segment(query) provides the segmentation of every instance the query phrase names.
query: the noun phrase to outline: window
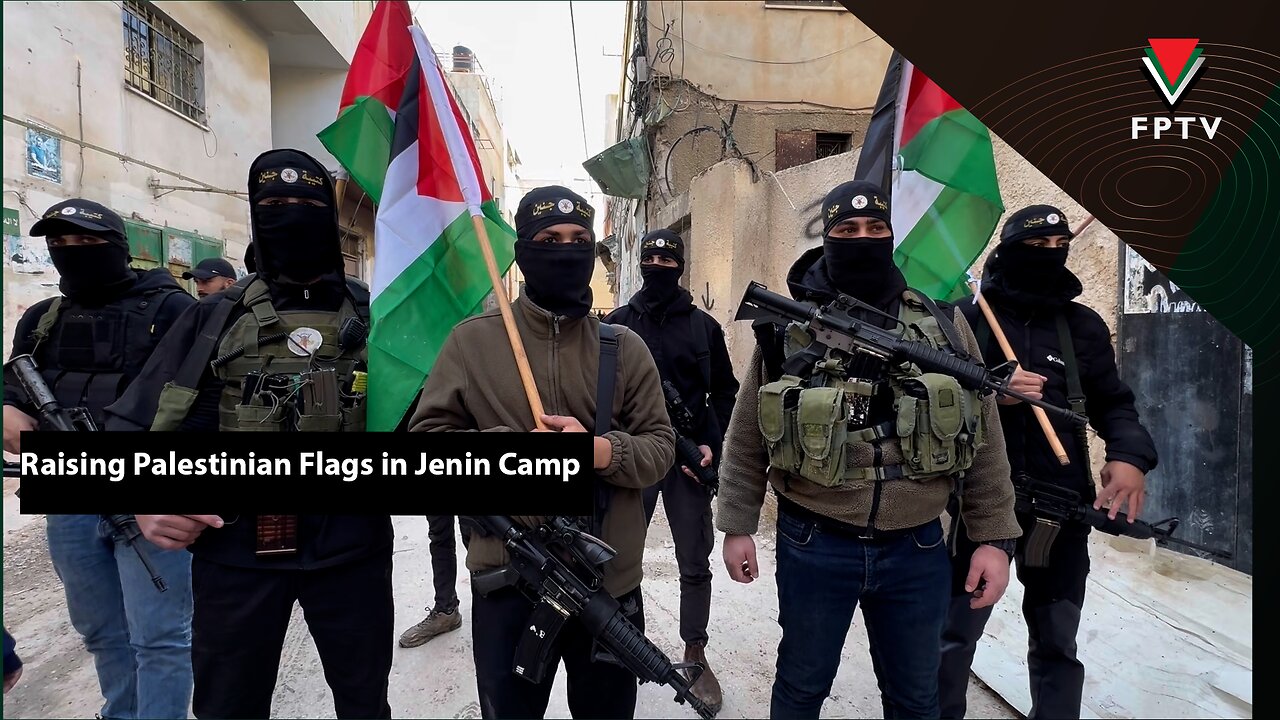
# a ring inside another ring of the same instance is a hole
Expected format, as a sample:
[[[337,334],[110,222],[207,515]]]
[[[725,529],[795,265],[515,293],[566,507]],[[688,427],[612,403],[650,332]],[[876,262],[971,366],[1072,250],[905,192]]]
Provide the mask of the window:
[[[852,134],[847,133],[816,133],[816,160],[847,152],[851,149]]]
[[[341,243],[341,250],[343,255],[346,275],[363,281],[363,254],[361,247],[364,239],[362,235],[344,228],[342,232]]]
[[[193,121],[203,124],[205,116],[202,68],[202,43],[155,10],[151,3],[138,0],[126,0],[122,6],[125,76],[126,84],[147,95]]]

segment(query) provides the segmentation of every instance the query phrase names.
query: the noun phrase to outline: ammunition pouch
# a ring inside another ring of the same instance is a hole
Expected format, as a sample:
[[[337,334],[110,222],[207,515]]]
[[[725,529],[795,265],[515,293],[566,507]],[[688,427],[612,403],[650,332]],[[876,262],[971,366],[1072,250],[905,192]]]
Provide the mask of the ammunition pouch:
[[[966,469],[971,465],[982,434],[980,401],[975,394],[964,390],[955,378],[943,374],[927,373],[899,381],[903,391],[898,400],[896,429],[908,473],[919,479],[952,474]]]
[[[801,457],[795,413],[802,388],[800,378],[793,376],[784,376],[779,380],[762,386],[759,391],[758,423],[773,467],[791,473],[798,472]]]

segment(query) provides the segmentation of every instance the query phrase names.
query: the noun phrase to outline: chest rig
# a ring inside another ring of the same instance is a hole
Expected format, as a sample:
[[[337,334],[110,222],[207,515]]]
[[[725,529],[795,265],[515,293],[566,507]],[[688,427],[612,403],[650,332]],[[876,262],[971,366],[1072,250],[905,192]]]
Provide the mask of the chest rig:
[[[282,432],[363,432],[365,427],[364,378],[365,348],[362,337],[358,344],[348,340],[344,330],[354,321],[362,322],[349,298],[337,312],[309,310],[277,311],[272,304],[266,283],[252,282],[246,289],[242,301],[248,310],[224,332],[211,365],[216,377],[225,383],[219,400],[219,431]]]
[[[773,467],[826,487],[867,487],[877,481],[905,478],[919,481],[962,474],[972,463],[976,449],[983,444],[982,400],[976,391],[965,390],[952,376],[923,372],[912,363],[893,363],[856,352],[852,355],[827,349],[802,376],[785,375],[762,386],[759,392],[759,424]],[[925,343],[937,350],[956,353],[959,347],[952,325],[928,299],[909,289],[904,295],[897,317],[905,328],[903,339]],[[790,323],[780,338],[783,356],[790,357],[810,346],[815,337],[805,323]],[[901,453],[887,452],[893,443]]]
[[[43,379],[63,408],[84,407],[101,427],[104,421],[103,410],[121,395],[130,383],[141,371],[157,342],[155,322],[163,303],[175,292],[183,292],[178,288],[162,288],[97,307],[85,306],[63,297],[55,298],[48,309],[40,318],[32,335],[35,345],[32,354],[39,362]]]
[[[177,375],[162,391],[152,431],[178,430],[199,394],[199,381],[207,367],[223,385],[218,398],[219,432],[364,432],[366,408],[366,319],[348,297],[338,311],[301,310],[276,311],[265,283],[259,280],[224,291],[225,297],[206,322]],[[247,309],[228,327],[224,326],[236,304]]]

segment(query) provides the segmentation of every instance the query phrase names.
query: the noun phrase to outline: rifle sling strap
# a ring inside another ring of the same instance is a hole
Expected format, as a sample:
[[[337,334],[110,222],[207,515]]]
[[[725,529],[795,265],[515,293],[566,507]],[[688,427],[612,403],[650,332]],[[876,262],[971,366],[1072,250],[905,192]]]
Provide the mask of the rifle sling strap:
[[[615,393],[618,358],[618,341],[615,326],[606,323],[599,323],[600,348],[594,436],[602,436],[612,430],[613,402]],[[596,480],[595,503],[591,533],[597,537],[601,535],[604,515],[607,509],[609,494],[609,485],[602,479],[597,476]]]
[[[699,371],[703,381],[705,390],[710,393],[711,387],[710,348],[706,324],[702,317],[703,312],[696,310],[690,314],[691,330]]]
[[[1070,330],[1064,313],[1060,312],[1056,316],[1056,322],[1060,348],[1066,372],[1067,390],[1067,400],[1072,411],[1086,417],[1086,400],[1079,374],[1079,368]],[[1082,455],[1080,463],[1085,482],[1085,487],[1093,488],[1093,479],[1088,441],[1088,432],[1084,426],[1076,426],[1075,431]]]
[[[180,366],[174,380],[177,386],[194,390],[198,388],[201,379],[215,351],[225,325],[233,308],[238,304],[244,289],[238,286],[233,286],[223,291],[223,297],[201,328],[190,350]]]

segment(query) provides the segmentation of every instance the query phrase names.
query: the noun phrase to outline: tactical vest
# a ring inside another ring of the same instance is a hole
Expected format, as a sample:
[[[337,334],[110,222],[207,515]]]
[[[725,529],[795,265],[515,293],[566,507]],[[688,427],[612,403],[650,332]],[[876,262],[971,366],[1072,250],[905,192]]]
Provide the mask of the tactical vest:
[[[266,283],[257,280],[244,287],[243,294],[223,301],[242,304],[247,310],[219,335],[212,360],[205,351],[203,359],[223,385],[218,404],[219,431],[280,432],[363,432],[365,428],[366,347],[362,337],[356,348],[341,347],[340,335],[345,323],[354,318],[366,322],[350,299],[345,299],[339,311],[296,310],[278,312],[272,304]],[[175,381],[164,388],[152,430],[177,430],[198,395],[197,383]],[[229,312],[215,313],[208,322],[221,326]]]
[[[872,382],[847,376],[848,367],[828,350],[806,379],[786,374],[759,389],[759,424],[773,467],[826,487],[866,488],[877,481],[901,478],[923,481],[942,476],[961,476],[971,465],[977,448],[983,444],[985,428],[980,394],[963,388],[952,376],[922,372],[913,364],[888,365],[883,377]],[[964,349],[952,347],[950,320],[933,315],[915,290],[905,292],[898,316],[907,328],[903,339],[926,343],[933,349],[962,354]],[[887,383],[893,399],[892,419],[869,426],[864,419],[879,383]],[[783,339],[783,353],[789,357],[814,341],[806,323],[789,324]],[[881,465],[883,439],[899,439],[903,460],[902,464]]]
[[[87,307],[63,297],[56,298],[40,318],[32,335],[36,345],[32,353],[41,368],[41,375],[59,403],[65,408],[84,407],[100,428],[104,422],[104,409],[122,395],[130,382],[139,375],[158,341],[155,331],[155,320],[160,310],[173,293],[183,292],[180,288],[162,287],[140,295],[127,297],[100,307]],[[56,349],[56,357],[43,357],[39,351],[45,342],[51,342]]]

